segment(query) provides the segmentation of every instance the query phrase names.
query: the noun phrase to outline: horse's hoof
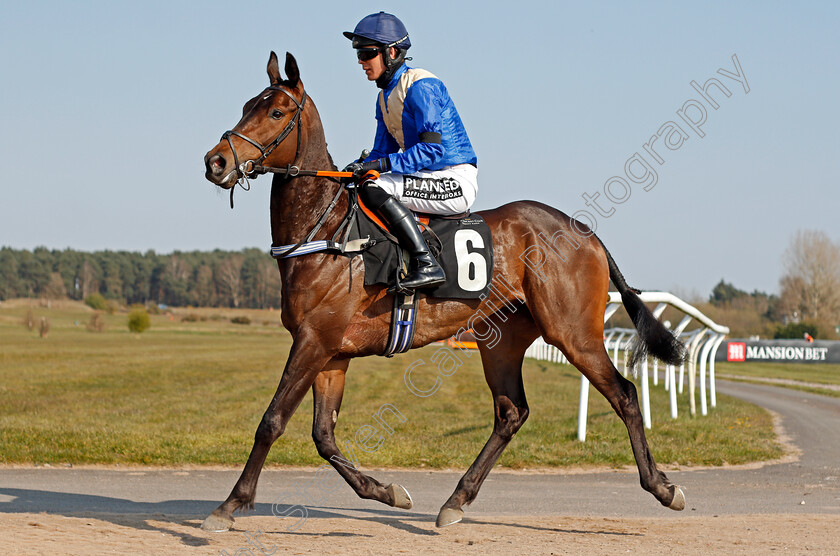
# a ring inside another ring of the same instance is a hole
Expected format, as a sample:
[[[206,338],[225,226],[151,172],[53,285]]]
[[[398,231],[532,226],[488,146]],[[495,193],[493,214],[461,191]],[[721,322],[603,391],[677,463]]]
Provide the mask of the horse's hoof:
[[[685,497],[683,492],[679,486],[674,485],[674,497],[671,503],[668,507],[673,510],[680,511],[684,509],[686,504]]]
[[[218,533],[219,532],[225,532],[230,530],[234,522],[233,519],[218,515],[214,513],[207,517],[201,525],[201,529],[205,531]]]
[[[394,502],[393,507],[404,509],[411,509],[413,506],[413,502],[409,493],[402,485],[396,484],[390,484],[387,488],[388,493],[390,494]]]
[[[436,522],[436,527],[444,527],[452,525],[459,522],[463,519],[464,512],[460,509],[446,508],[442,508],[439,513]]]

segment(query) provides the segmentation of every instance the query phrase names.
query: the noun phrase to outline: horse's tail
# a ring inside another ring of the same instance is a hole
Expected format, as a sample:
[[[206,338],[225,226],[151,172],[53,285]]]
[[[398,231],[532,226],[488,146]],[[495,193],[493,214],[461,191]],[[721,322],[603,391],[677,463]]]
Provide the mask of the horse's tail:
[[[610,278],[621,294],[622,302],[633,322],[638,334],[632,349],[633,353],[630,362],[631,369],[638,362],[642,361],[649,354],[671,365],[679,365],[685,357],[685,345],[661,323],[644,303],[637,294],[642,292],[628,286],[617,265],[602,241],[598,238],[605,253],[608,261]]]

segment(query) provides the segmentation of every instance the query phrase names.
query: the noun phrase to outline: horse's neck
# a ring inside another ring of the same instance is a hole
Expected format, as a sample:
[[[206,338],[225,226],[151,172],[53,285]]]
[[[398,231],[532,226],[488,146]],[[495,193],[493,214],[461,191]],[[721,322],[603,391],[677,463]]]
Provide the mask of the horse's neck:
[[[304,239],[315,226],[342,185],[329,179],[313,177],[300,177],[285,181],[277,174],[272,184],[271,205],[272,237],[274,244],[287,245],[296,244]],[[283,311],[282,316],[284,326],[294,334],[307,315],[312,313],[322,296],[310,296],[311,289],[327,291],[342,274],[347,264],[343,257],[317,257],[312,254],[279,260],[282,284]],[[336,206],[312,240],[328,239],[332,237],[347,211],[347,194],[341,196]],[[313,170],[333,168],[328,154],[324,159],[308,159],[300,164],[302,169]],[[301,302],[301,292],[304,298]]]
[[[276,174],[272,183],[271,204],[271,222],[273,243],[283,245],[295,244],[303,239],[317,223],[342,185],[326,178],[312,177],[299,177],[286,181]],[[302,169],[313,170],[332,170],[333,165],[325,146],[321,149],[310,149],[302,154],[299,165]],[[331,236],[340,222],[346,210],[346,196],[342,196],[338,204],[333,210],[318,233],[316,239]]]

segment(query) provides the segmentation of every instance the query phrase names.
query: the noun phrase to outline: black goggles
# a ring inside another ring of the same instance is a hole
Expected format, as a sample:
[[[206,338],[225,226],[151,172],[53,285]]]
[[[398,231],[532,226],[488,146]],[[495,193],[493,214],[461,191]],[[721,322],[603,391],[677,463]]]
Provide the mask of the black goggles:
[[[356,50],[358,61],[367,61],[371,60],[377,56],[381,53],[381,49],[377,48],[365,48],[361,49]]]

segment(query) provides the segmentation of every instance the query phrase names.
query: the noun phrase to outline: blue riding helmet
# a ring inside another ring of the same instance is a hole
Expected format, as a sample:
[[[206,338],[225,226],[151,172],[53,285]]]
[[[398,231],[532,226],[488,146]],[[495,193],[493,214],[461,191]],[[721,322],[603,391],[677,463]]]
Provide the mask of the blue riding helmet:
[[[406,51],[411,45],[407,30],[402,22],[394,15],[382,11],[377,14],[372,14],[367,16],[360,21],[352,32],[348,31],[342,34],[353,42],[353,49],[378,44],[388,47],[396,47]]]

